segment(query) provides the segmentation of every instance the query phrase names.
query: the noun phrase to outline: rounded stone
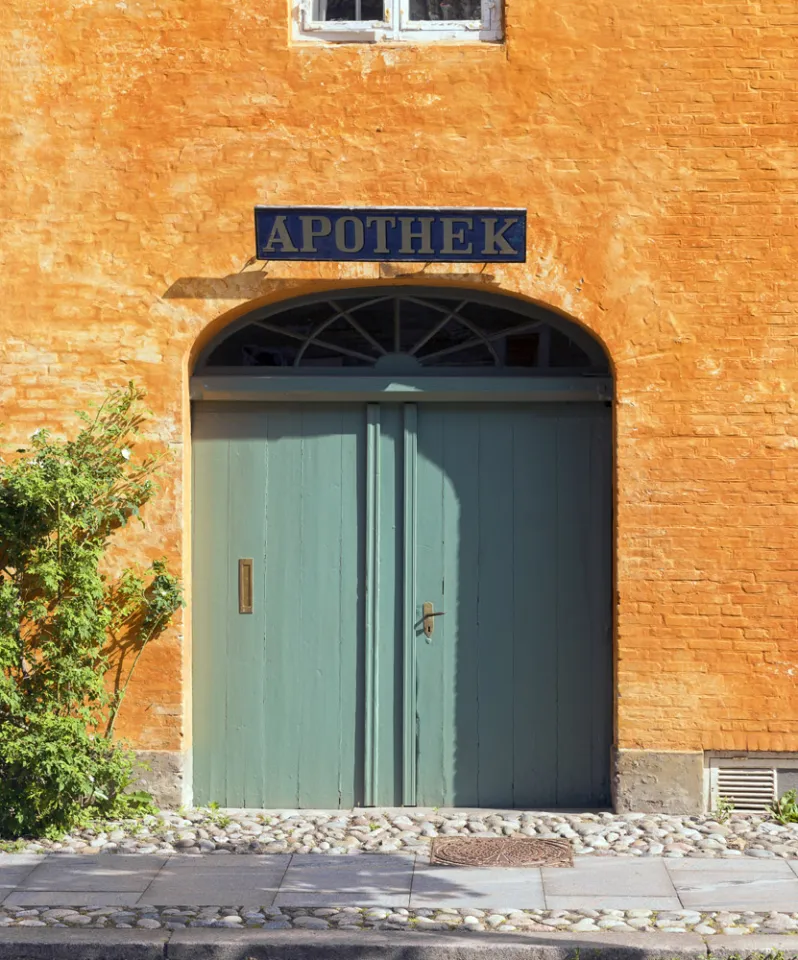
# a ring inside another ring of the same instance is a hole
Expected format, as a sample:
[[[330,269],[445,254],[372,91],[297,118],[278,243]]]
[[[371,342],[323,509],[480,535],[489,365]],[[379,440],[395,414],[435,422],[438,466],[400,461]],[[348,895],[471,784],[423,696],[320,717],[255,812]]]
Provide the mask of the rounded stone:
[[[293,922],[293,926],[300,929],[307,929],[316,930],[329,929],[329,922],[321,917],[305,916],[295,917]]]

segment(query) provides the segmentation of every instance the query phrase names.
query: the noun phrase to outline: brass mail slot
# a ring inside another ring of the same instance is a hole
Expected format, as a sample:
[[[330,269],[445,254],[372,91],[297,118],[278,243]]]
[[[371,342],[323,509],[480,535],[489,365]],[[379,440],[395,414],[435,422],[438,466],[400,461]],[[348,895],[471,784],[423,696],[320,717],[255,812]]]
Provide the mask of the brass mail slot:
[[[239,614],[253,614],[253,559],[239,559]]]

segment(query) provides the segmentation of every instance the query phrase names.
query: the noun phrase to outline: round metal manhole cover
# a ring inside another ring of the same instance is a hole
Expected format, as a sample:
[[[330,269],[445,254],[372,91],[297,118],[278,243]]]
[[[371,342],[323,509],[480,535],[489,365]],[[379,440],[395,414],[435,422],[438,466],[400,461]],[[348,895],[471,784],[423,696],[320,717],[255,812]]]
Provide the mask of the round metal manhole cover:
[[[446,837],[433,839],[430,862],[434,864],[461,866],[521,867],[573,867],[573,851],[570,843],[566,840],[523,838]]]

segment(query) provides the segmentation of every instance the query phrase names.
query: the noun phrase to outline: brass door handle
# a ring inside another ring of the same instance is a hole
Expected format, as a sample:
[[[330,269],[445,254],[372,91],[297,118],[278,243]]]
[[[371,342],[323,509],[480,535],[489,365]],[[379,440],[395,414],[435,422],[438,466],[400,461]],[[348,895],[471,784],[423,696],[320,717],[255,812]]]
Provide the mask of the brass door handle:
[[[253,559],[239,559],[238,566],[239,608],[239,614],[253,614],[253,569],[254,563]]]
[[[434,612],[434,605],[429,602],[425,602],[422,606],[422,621],[424,634],[427,638],[431,638],[434,632],[434,618],[445,615],[444,611]]]

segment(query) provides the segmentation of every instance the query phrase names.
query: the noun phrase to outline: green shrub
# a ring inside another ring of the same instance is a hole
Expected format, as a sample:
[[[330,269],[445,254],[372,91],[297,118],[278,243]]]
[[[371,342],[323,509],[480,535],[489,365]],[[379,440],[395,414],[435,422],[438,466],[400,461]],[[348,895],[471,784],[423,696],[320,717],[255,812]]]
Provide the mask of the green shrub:
[[[735,808],[734,803],[725,797],[719,797],[715,810],[712,812],[712,816],[718,823],[723,824],[729,820]]]
[[[162,455],[133,459],[132,452],[144,421],[141,390],[132,385],[109,396],[93,417],[81,413],[82,426],[74,440],[56,440],[44,429],[33,434],[30,448],[19,450],[11,460],[0,460],[0,836],[9,838],[66,831],[92,816],[129,815],[152,806],[148,794],[128,792],[134,778],[134,757],[127,747],[112,740],[114,724],[132,673],[144,648],[166,627],[182,603],[181,586],[160,559],[145,569],[127,569],[112,579],[103,572],[105,555],[115,531],[124,526],[151,497]],[[105,679],[113,658],[117,682],[112,693],[107,691]]]
[[[794,788],[786,792],[782,797],[774,802],[771,809],[772,816],[779,824],[798,823],[798,805],[797,792]]]

